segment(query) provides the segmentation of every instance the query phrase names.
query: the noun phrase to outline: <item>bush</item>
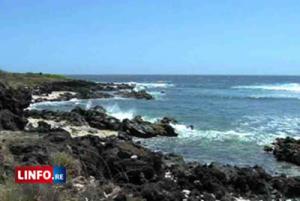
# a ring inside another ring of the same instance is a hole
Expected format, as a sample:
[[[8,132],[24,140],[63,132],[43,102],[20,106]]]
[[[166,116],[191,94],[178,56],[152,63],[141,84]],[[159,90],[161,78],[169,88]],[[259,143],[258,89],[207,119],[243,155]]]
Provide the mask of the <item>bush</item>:
[[[66,168],[67,172],[67,178],[72,178],[80,175],[81,171],[81,169],[80,162],[72,157],[72,156],[64,152],[54,154],[51,158],[52,158],[52,164],[58,166],[62,166]]]

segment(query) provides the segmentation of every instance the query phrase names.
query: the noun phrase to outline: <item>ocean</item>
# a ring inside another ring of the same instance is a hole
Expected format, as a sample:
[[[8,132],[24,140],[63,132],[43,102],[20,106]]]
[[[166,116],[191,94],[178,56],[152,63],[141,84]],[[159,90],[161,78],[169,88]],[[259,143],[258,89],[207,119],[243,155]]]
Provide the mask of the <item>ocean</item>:
[[[216,162],[222,164],[226,164],[242,166],[251,166],[258,165],[263,167],[270,173],[275,174],[300,175],[300,168],[291,164],[276,161],[272,154],[263,152],[264,145],[272,143],[276,138],[289,136],[299,138],[300,134],[300,77],[292,76],[219,76],[175,75],[78,75],[70,77],[98,82],[107,82],[130,83],[136,84],[136,90],[147,89],[156,99],[152,101],[127,99],[123,98],[83,100],[74,100],[63,102],[51,102],[39,103],[31,106],[38,109],[69,110],[77,105],[87,108],[97,105],[102,105],[107,109],[108,113],[120,119],[131,118],[137,115],[143,116],[145,120],[154,121],[165,116],[177,119],[178,123],[173,125],[179,134],[176,138],[159,137],[150,139],[136,139],[148,148],[166,153],[174,153],[182,155],[186,161],[197,161],[201,163],[207,163]],[[193,125],[193,130],[188,126]]]

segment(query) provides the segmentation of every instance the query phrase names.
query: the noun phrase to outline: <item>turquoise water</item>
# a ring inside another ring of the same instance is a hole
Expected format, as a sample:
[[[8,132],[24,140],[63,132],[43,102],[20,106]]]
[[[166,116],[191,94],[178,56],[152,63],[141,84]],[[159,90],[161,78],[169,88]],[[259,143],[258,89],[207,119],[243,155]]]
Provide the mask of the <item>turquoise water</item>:
[[[174,126],[180,134],[178,138],[156,138],[139,141],[151,149],[167,152],[173,152],[183,155],[187,161],[198,161],[202,163],[216,162],[243,166],[259,164],[272,173],[300,174],[300,169],[293,165],[276,161],[272,155],[263,152],[263,145],[271,143],[275,138],[289,136],[300,137],[300,77],[268,76],[153,76],[118,76],[114,75],[94,76],[76,76],[74,77],[99,82],[116,82],[135,83],[137,89],[146,89],[157,98],[153,101],[136,100],[119,98],[104,100],[75,100],[59,103],[45,103],[33,106],[37,108],[42,108],[68,110],[76,105],[88,108],[95,105],[103,105],[111,115],[121,119],[130,118],[136,115],[142,115],[146,120],[153,121],[164,116],[169,116],[175,118],[180,122]],[[194,125],[193,130],[187,128],[188,125]]]

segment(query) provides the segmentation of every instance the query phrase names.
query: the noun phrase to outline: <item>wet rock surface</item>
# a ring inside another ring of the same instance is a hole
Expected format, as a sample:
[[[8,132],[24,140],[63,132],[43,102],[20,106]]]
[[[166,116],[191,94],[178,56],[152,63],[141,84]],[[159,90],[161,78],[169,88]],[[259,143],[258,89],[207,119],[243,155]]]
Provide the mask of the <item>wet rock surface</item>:
[[[297,140],[290,137],[286,137],[288,138],[279,138],[273,143],[273,147],[269,147],[268,150],[269,151],[273,151],[273,153],[277,160],[289,162],[298,165],[300,165],[300,140]]]

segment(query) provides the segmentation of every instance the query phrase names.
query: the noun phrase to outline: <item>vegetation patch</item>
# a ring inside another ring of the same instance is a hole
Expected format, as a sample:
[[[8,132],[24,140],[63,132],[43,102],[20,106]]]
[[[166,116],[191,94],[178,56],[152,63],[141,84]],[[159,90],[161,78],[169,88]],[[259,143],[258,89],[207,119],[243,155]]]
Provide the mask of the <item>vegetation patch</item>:
[[[70,180],[70,179],[80,175],[81,171],[81,166],[79,161],[69,154],[64,152],[59,152],[52,155],[52,164],[56,166],[62,166],[66,168],[67,172],[67,179]]]
[[[70,79],[62,75],[53,74],[33,73],[10,73],[0,70],[0,81],[10,87],[15,88],[23,87],[25,86],[29,88],[33,88],[38,86],[42,84],[58,81],[62,81]]]

